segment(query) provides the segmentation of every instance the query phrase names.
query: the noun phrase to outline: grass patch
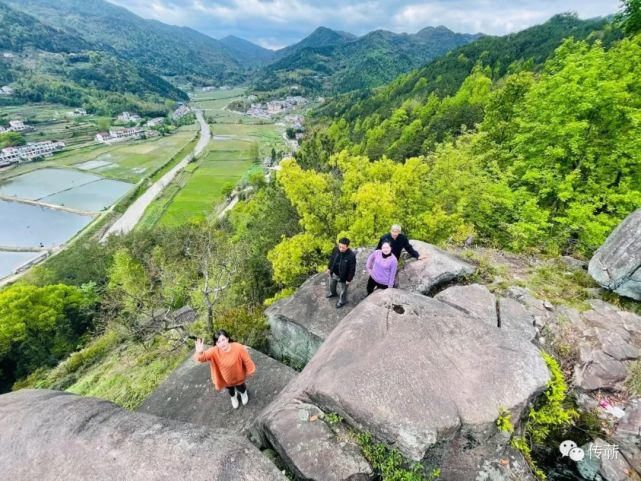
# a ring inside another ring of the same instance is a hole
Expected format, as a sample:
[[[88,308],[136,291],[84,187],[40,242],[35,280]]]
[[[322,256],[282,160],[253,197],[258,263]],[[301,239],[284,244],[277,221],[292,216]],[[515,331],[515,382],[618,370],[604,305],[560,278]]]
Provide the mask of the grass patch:
[[[182,349],[171,351],[165,340],[158,339],[150,349],[146,349],[137,344],[124,344],[110,356],[95,364],[76,382],[68,387],[67,391],[80,395],[97,397],[111,401],[127,409],[136,409],[144,400],[178,365],[184,361],[190,351],[186,346]]]
[[[435,469],[428,473],[425,472],[425,468],[422,464],[417,462],[410,464],[406,461],[398,450],[389,447],[382,443],[374,442],[370,433],[362,433],[356,436],[358,443],[364,455],[375,471],[380,477],[381,481],[432,481],[437,480],[440,476],[440,469]]]
[[[534,296],[540,299],[545,299],[554,304],[560,304],[576,308],[580,310],[586,310],[590,307],[585,301],[590,297],[586,289],[598,287],[594,280],[585,271],[571,268],[566,265],[561,261],[557,260],[547,262],[543,265],[536,267],[526,280],[525,286],[531,290]]]
[[[636,360],[630,363],[627,368],[628,370],[628,375],[625,384],[631,395],[635,395],[637,396],[641,395],[641,361]]]

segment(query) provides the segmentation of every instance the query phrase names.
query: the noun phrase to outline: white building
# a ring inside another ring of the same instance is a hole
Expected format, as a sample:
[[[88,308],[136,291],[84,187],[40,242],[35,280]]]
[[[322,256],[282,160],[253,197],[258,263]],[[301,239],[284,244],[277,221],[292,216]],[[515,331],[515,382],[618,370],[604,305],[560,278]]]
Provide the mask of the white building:
[[[52,156],[54,152],[62,149],[66,146],[63,142],[47,141],[42,142],[29,143],[23,146],[15,147],[9,147],[5,148],[0,151],[0,167],[1,167],[15,163],[19,163],[31,161],[37,158]]]
[[[13,120],[9,122],[10,126],[8,130],[16,132],[20,132],[26,130],[27,126],[20,120]]]
[[[154,127],[163,124],[163,123],[165,119],[164,117],[158,117],[156,118],[150,119],[150,120],[146,122],[145,126],[148,127]]]
[[[72,111],[73,112],[68,112],[68,114],[67,115],[71,117],[77,117],[86,116],[87,114],[86,110],[82,108],[77,108]]]
[[[113,143],[141,138],[145,133],[144,129],[137,127],[131,127],[133,128],[112,129],[108,132],[101,132],[96,135],[95,139],[97,142],[110,144]]]
[[[127,122],[139,122],[142,118],[137,114],[124,111],[119,115],[118,115],[117,119],[118,121]]]
[[[13,94],[14,92],[13,88],[12,88],[8,86],[4,86],[0,88],[0,95],[9,96]]]
[[[188,106],[183,104],[174,111],[173,115],[172,115],[174,119],[178,119],[184,116],[190,112],[190,108]]]

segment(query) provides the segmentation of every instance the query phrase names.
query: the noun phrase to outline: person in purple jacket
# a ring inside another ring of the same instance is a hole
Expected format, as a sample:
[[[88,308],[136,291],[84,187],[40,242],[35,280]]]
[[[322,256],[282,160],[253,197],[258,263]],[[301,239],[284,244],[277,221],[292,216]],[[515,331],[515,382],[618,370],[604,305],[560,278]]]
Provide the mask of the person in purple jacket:
[[[382,242],[380,250],[375,250],[368,258],[366,265],[367,270],[370,275],[367,286],[367,291],[368,295],[372,293],[375,288],[385,289],[394,287],[395,279],[398,263],[397,257],[393,255],[390,242]]]

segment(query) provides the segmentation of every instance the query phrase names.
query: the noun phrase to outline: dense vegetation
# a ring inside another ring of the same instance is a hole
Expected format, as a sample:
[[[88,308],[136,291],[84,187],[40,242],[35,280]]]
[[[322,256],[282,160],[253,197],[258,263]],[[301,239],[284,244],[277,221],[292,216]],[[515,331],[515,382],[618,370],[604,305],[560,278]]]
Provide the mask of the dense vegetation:
[[[0,29],[4,32],[0,47],[12,53],[13,57],[0,59],[0,80],[13,82],[14,93],[12,100],[39,102],[47,101],[85,108],[89,111],[105,115],[112,115],[123,110],[131,110],[152,115],[166,112],[165,103],[166,99],[187,100],[186,94],[163,79],[144,68],[118,58],[108,50],[99,52],[92,49],[97,47],[76,36],[71,35],[47,26],[33,17],[14,10],[0,3]]]
[[[566,38],[600,40],[606,45],[621,37],[620,30],[612,28],[607,19],[579,20],[576,15],[564,14],[555,16],[545,23],[503,37],[485,36],[473,42],[453,50],[431,62],[421,68],[400,76],[384,88],[372,92],[360,91],[346,96],[338,97],[327,104],[322,113],[329,116],[342,116],[351,122],[356,119],[376,114],[384,117],[408,99],[423,98],[434,92],[440,97],[454,94],[478,63],[490,68],[489,74],[494,81],[509,73],[521,70],[537,70],[561,43]]]
[[[92,43],[100,46],[102,50],[110,50],[123,59],[133,61],[157,74],[170,77],[179,76],[199,82],[238,82],[244,79],[243,67],[228,48],[217,40],[188,28],[167,25],[156,21],[143,19],[123,8],[101,0],[88,2],[81,0],[8,0],[9,5],[35,16],[43,22],[73,32]]]
[[[277,52],[279,60],[261,70],[252,83],[257,90],[267,91],[280,89],[295,83],[300,85],[307,92],[346,92],[354,90],[379,86],[393,79],[399,74],[417,67],[454,48],[474,40],[478,36],[467,34],[457,34],[444,27],[433,28],[429,27],[413,35],[401,34],[378,30],[358,38],[325,28],[319,28],[308,37],[297,44]]]
[[[459,242],[471,236],[482,243],[504,248],[589,256],[624,217],[641,205],[641,130],[638,120],[641,110],[641,66],[637,60],[641,54],[641,37],[633,36],[612,44],[609,49],[600,41],[565,40],[537,73],[523,68],[495,80],[492,68],[479,63],[452,96],[417,93],[385,116],[377,114],[349,119],[339,118],[304,144],[295,161],[284,161],[277,179],[299,216],[302,232],[282,241],[269,253],[275,280],[285,287],[294,286],[317,267],[337,236],[347,235],[358,245],[370,245],[393,222],[400,221],[412,236],[433,242]],[[390,89],[403,85],[399,80]]]

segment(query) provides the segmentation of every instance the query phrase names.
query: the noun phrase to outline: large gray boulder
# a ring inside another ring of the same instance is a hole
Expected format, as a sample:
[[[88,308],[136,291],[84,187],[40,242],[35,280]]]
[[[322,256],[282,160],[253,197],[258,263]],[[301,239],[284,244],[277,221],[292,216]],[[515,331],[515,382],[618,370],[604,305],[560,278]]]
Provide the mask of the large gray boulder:
[[[221,429],[206,428],[149,415],[129,412],[109,402],[55,391],[41,390],[24,390],[0,396],[0,462],[2,479],[17,481],[47,480],[138,481],[187,479],[229,481],[286,481],[285,476],[245,438]]]
[[[628,375],[627,362],[641,358],[641,317],[629,312],[621,311],[614,306],[599,300],[589,300],[590,309],[584,312],[571,314],[570,310],[566,309],[566,319],[571,320],[571,328],[577,339],[579,359],[574,368],[574,384],[587,391],[600,389],[611,390],[624,390],[623,382]]]
[[[588,272],[600,285],[617,293],[641,301],[641,209],[638,209],[627,217],[622,223],[617,226],[604,243],[595,253],[589,263]]]
[[[398,283],[400,288],[417,292],[428,295],[438,287],[474,273],[476,269],[473,265],[461,260],[430,244],[412,239],[411,244],[418,253],[427,257],[424,261],[408,260],[398,276]]]
[[[257,415],[272,401],[297,373],[292,369],[255,350],[247,348],[256,366],[256,372],[247,382],[250,399],[247,405],[233,410],[227,391],[216,392],[211,380],[209,363],[199,364],[190,357],[178,368],[141,405],[138,410],[145,413],[214,428],[224,428],[236,433],[245,434],[249,433],[249,427]]]
[[[537,334],[534,325],[534,318],[522,304],[513,299],[495,296],[486,286],[478,284],[463,286],[452,286],[437,294],[434,298],[486,323],[490,326],[523,337],[528,340],[533,340]]]
[[[396,289],[387,289],[375,293],[363,301],[345,317],[329,336],[303,371],[258,418],[257,427],[286,460],[308,479],[321,481],[357,479],[364,474],[351,448],[330,437],[322,426],[303,435],[295,412],[302,406],[315,406],[324,412],[336,412],[355,429],[372,433],[377,440],[393,445],[411,460],[433,459],[443,467],[442,480],[474,481],[488,460],[495,460],[505,447],[508,438],[497,430],[495,422],[501,409],[508,409],[515,424],[530,400],[545,388],[549,374],[539,351],[526,337],[503,331],[491,323],[469,315],[436,299]],[[299,447],[303,442],[307,449],[314,450],[329,443],[339,456],[326,459],[322,467],[314,466]],[[334,472],[342,472],[341,478],[334,477]]]
[[[613,442],[619,446],[621,453],[629,464],[639,473],[641,473],[641,399],[637,398],[630,401],[625,408],[625,414],[618,424],[613,435]]]
[[[355,276],[348,289],[348,303],[340,309],[336,308],[336,298],[327,299],[329,277],[324,273],[316,274],[309,279],[291,296],[276,302],[265,311],[270,327],[270,337],[269,341],[270,353],[277,358],[286,358],[297,364],[305,365],[318,349],[323,341],[340,321],[347,314],[365,298],[368,275],[365,268],[367,258],[371,251],[367,249],[356,249],[357,263]]]
[[[328,277],[325,273],[315,275],[306,281],[292,296],[278,301],[265,311],[270,325],[270,353],[277,358],[287,358],[302,366],[310,360],[320,346],[342,319],[352,311],[366,296],[366,287],[368,276],[365,267],[367,258],[373,249],[357,249],[357,273],[349,288],[349,304],[339,309],[335,309],[336,299],[326,299]],[[419,241],[410,241],[419,254],[427,255],[427,259],[419,261],[413,259],[406,262],[399,272],[398,279],[401,288],[426,294],[438,287],[475,272],[475,267],[429,244]]]

